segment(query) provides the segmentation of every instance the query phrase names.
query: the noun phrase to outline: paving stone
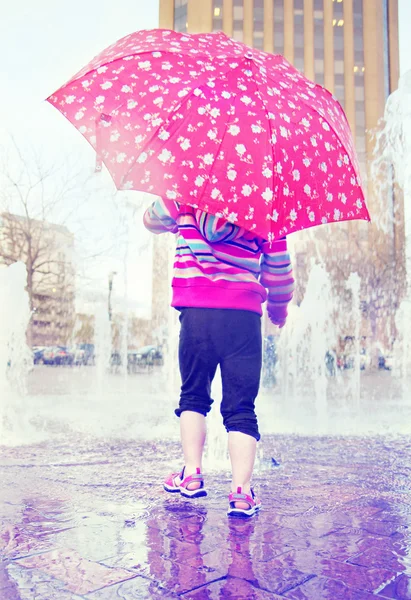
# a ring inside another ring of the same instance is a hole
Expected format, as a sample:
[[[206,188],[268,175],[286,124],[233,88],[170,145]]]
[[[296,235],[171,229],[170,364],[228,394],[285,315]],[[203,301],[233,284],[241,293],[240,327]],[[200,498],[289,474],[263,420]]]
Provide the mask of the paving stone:
[[[263,562],[258,560],[258,558],[246,553],[241,554],[232,550],[219,550],[214,551],[187,561],[189,565],[199,572],[217,572],[217,570],[232,577],[246,580],[258,587],[266,590],[280,594],[285,590],[293,587],[305,581],[311,577],[311,574],[302,572],[289,563],[287,558],[289,554],[284,554],[274,559]]]
[[[334,600],[338,599],[351,600],[375,600],[375,595],[367,592],[350,588],[343,583],[335,580],[322,577],[316,577],[311,579],[307,582],[284,594],[285,598],[292,600]]]
[[[398,572],[405,571],[407,567],[404,562],[395,550],[391,550],[387,548],[374,546],[359,554],[351,558],[346,562],[356,565],[368,567],[383,567]]]
[[[167,545],[164,546],[162,554],[156,551],[149,551],[146,562],[132,566],[133,571],[138,574],[157,582],[162,587],[175,593],[180,594],[214,581],[226,575],[226,570],[223,566],[218,564],[214,566],[208,564],[206,566],[198,546],[191,544],[192,550],[192,555],[191,559],[180,560],[180,557],[176,556],[170,557],[167,552]],[[165,544],[169,543],[166,539]]]
[[[285,597],[253,587],[248,581],[232,577],[226,579],[216,582],[194,591],[184,594],[180,597],[186,600],[219,600],[223,599],[230,600],[280,600]]]
[[[62,582],[49,575],[35,569],[26,569],[17,565],[17,563],[12,563],[0,569],[0,596],[1,600],[79,600],[83,598],[69,591]]]
[[[279,456],[281,469],[267,469],[256,474],[255,484],[265,506],[254,520],[230,519],[226,517],[228,474],[210,473],[206,476],[210,497],[190,502],[164,493],[160,485],[164,474],[159,455],[167,457],[167,465],[179,457],[178,444],[166,440],[149,445],[131,441],[62,441],[6,450],[4,470],[0,461],[2,484],[0,508],[0,552],[11,561],[0,568],[0,600],[93,600],[183,598],[194,600],[240,599],[265,600],[283,597],[295,600],[365,600],[374,597],[411,599],[411,584],[407,575],[408,549],[411,544],[411,532],[408,526],[411,510],[406,500],[411,489],[410,465],[411,453],[405,440],[374,438],[313,438],[280,436],[263,440],[265,456]],[[347,456],[354,458],[348,467]]]
[[[298,550],[288,553],[287,558],[289,565],[306,572],[311,572],[317,575],[337,580],[342,582],[351,587],[370,592],[374,592],[392,579],[394,572],[386,568],[376,567],[367,567],[348,563],[327,558],[309,551]]]
[[[404,574],[402,574],[397,577],[394,577],[392,581],[379,592],[379,595],[388,598],[399,600],[411,600],[411,577]]]
[[[179,597],[166,589],[162,588],[154,581],[141,577],[135,577],[134,579],[115,585],[110,586],[92,593],[84,597],[91,600],[114,600],[118,599],[125,600],[161,600],[177,598]]]
[[[18,564],[27,569],[36,569],[54,577],[63,582],[68,590],[80,595],[88,593],[113,584],[122,581],[135,577],[135,574],[127,570],[116,568],[110,568],[95,562],[89,561],[83,558],[74,550],[68,549],[65,551],[61,550],[57,550],[42,554],[37,555],[19,560]]]
[[[386,536],[388,537],[396,533],[399,527],[395,522],[389,521],[381,521],[377,519],[364,519],[358,515],[351,519],[351,523],[347,524],[349,528],[360,530],[368,533],[380,536]]]

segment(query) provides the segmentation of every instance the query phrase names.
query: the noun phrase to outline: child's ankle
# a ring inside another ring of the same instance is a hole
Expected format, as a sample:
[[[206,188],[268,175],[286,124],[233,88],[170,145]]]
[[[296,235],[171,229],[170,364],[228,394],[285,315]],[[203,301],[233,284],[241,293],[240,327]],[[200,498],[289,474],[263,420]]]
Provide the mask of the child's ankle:
[[[182,481],[186,479],[188,477],[192,475],[194,475],[198,473],[201,473],[201,468],[199,467],[193,467],[190,465],[186,466],[185,465]],[[197,480],[198,481],[194,480],[194,481],[189,482],[186,486],[188,490],[193,491],[199,489],[201,486],[201,482]]]
[[[195,465],[187,464],[185,467],[184,474],[184,478],[197,473],[197,469],[199,469],[200,473],[202,472],[201,465]]]
[[[232,482],[231,491],[232,493],[236,493],[240,491],[241,489],[240,493],[245,494],[251,496],[251,487],[250,483],[236,485]]]

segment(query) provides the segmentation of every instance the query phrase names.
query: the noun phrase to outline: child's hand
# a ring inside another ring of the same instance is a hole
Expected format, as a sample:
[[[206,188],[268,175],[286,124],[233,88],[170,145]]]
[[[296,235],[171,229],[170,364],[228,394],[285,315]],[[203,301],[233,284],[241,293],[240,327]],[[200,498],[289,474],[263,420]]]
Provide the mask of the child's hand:
[[[286,322],[286,320],[280,321],[274,319],[270,317],[271,322],[275,325],[278,326],[279,329],[281,329],[285,326]]]
[[[288,314],[287,307],[282,306],[274,305],[268,302],[268,314],[271,322],[275,325],[282,329],[286,323],[287,316]]]
[[[286,322],[287,321],[280,322],[276,322],[272,320],[271,320],[274,325],[278,326],[279,329],[281,329],[285,326]]]

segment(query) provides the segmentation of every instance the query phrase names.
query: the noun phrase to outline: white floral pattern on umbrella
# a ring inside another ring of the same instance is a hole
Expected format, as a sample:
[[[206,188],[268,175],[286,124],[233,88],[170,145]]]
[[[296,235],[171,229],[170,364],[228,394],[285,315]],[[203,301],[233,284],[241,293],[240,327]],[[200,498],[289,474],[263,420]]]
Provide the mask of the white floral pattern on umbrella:
[[[303,229],[328,222],[369,218],[361,185],[358,164],[351,134],[344,112],[338,102],[327,90],[309,81],[281,56],[250,49],[220,33],[190,35],[164,30],[151,30],[131,34],[105,50],[48,100],[59,109],[93,146],[111,174],[118,189],[131,189],[149,192],[217,214],[269,240]]]

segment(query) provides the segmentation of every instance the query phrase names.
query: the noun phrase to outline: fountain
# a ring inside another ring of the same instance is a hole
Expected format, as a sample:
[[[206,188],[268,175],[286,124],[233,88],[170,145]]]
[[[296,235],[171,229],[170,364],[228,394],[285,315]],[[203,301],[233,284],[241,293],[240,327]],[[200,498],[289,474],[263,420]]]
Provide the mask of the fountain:
[[[350,379],[351,387],[351,395],[358,410],[361,394],[361,347],[360,343],[361,337],[361,323],[362,319],[360,301],[361,279],[357,273],[352,273],[346,283],[346,288],[350,291],[352,300],[350,320],[353,324],[351,330],[354,333],[352,375]]]
[[[28,295],[25,290],[27,277],[26,268],[23,263],[19,262],[7,267],[0,269],[0,288],[2,307],[0,314],[0,397],[1,401],[0,418],[0,434],[2,443],[9,443],[17,439],[24,428],[24,422],[25,416],[21,406],[22,398],[26,391],[26,383],[27,375],[32,366],[32,356],[26,342],[26,331],[31,317]]]
[[[110,367],[112,348],[112,340],[110,316],[109,316],[107,308],[104,304],[97,307],[95,318],[95,332],[94,336],[95,352],[95,361],[98,386],[101,393],[103,392],[104,382],[105,376]]]
[[[302,396],[305,409],[314,410],[319,422],[327,418],[327,391],[328,379],[326,369],[326,356],[329,351],[336,346],[335,311],[335,302],[328,273],[322,265],[314,264],[311,270],[303,302],[299,308],[292,307],[288,325],[280,339],[279,349],[280,363],[280,379],[282,387],[282,395],[284,404],[300,404],[299,397]],[[307,401],[307,394],[314,399],[314,405]]]
[[[96,307],[96,374],[88,375],[94,368],[53,370],[42,367],[41,379],[37,367],[29,376],[29,393],[24,397],[28,360],[25,338],[25,330],[29,317],[23,264],[0,270],[0,287],[11,291],[1,294],[4,299],[0,325],[0,382],[3,405],[3,430],[5,417],[10,423],[14,418],[10,410],[17,396],[23,402],[26,418],[41,424],[47,436],[80,433],[107,438],[178,439],[178,423],[172,412],[178,400],[178,313],[171,308],[168,314],[168,360],[161,373],[158,367],[151,376],[134,375],[127,377],[124,366],[122,376],[107,372],[111,353],[111,328],[106,306]],[[280,361],[279,385],[272,389],[262,389],[257,405],[262,434],[283,433],[364,433],[380,431],[382,413],[393,433],[407,429],[407,419],[397,416],[407,410],[391,387],[383,392],[386,402],[396,402],[397,411],[384,409],[381,401],[377,410],[369,411],[381,394],[381,388],[373,389],[361,376],[361,331],[360,278],[353,273],[346,283],[347,295],[351,303],[346,310],[350,315],[349,329],[353,338],[352,369],[330,377],[324,357],[337,346],[337,330],[336,317],[340,306],[333,294],[329,276],[320,261],[312,266],[304,299],[300,306],[291,306],[287,327],[282,330],[277,351]],[[387,103],[386,123],[376,142],[375,180],[383,180],[380,174],[391,171],[408,200],[411,187],[411,72],[401,79],[399,90],[392,95]],[[411,367],[411,293],[408,284],[408,292],[397,314],[398,335],[395,346],[395,375],[400,378],[404,398]],[[209,419],[209,442],[205,456],[206,464],[212,468],[224,468],[228,465],[226,437],[219,411],[222,390],[218,374],[212,389],[216,401]],[[127,226],[127,245],[122,257],[125,270],[135,250],[128,246],[137,221],[141,220],[141,211],[124,202],[124,208],[118,207]],[[129,271],[118,277],[116,311],[126,316],[131,309],[127,300],[127,289],[135,283]],[[406,202],[406,236],[409,243],[411,222]],[[121,350],[124,362],[127,345],[127,326],[124,331]],[[174,251],[174,238],[169,236],[170,261]],[[407,252],[407,272],[411,273],[411,252]],[[383,232],[390,222],[382,220],[378,225]],[[25,435],[19,441],[32,441],[32,437]],[[137,208],[143,208],[150,202],[148,198]],[[150,282],[138,281],[139,285],[150,286]],[[388,197],[381,193],[381,203]]]
[[[411,358],[410,329],[411,305],[411,216],[409,203],[411,199],[411,71],[407,71],[400,79],[398,89],[392,93],[387,102],[384,119],[384,128],[377,134],[372,174],[373,180],[378,182],[380,202],[384,202],[393,185],[396,184],[395,193],[402,192],[404,197],[405,262],[405,294],[396,316],[396,326],[398,334],[394,346],[394,375],[400,379],[401,387],[405,395],[410,370]],[[391,219],[397,219],[395,215],[389,215],[378,224],[382,232],[386,231]],[[381,214],[387,213],[382,209]]]
[[[207,437],[204,458],[204,466],[206,470],[227,470],[229,466],[227,439],[227,434],[223,424],[220,412],[220,405],[223,393],[220,367],[218,368],[212,386],[211,396],[214,401],[211,411],[207,418]]]

